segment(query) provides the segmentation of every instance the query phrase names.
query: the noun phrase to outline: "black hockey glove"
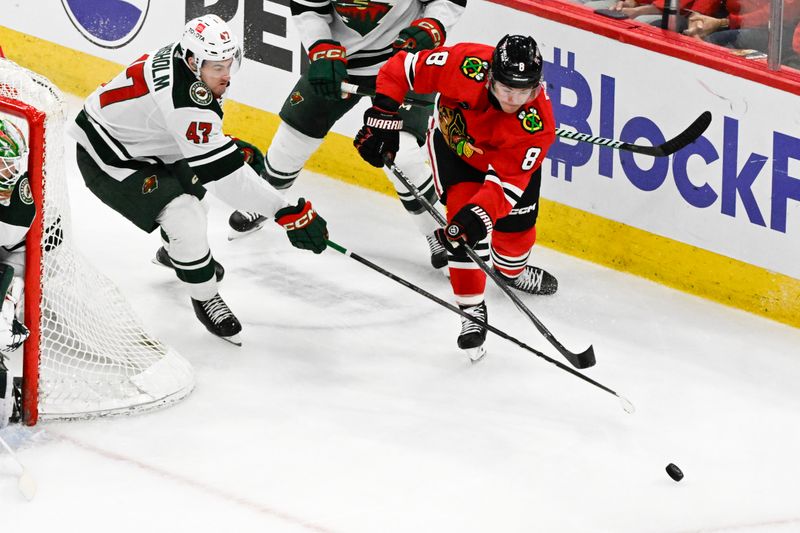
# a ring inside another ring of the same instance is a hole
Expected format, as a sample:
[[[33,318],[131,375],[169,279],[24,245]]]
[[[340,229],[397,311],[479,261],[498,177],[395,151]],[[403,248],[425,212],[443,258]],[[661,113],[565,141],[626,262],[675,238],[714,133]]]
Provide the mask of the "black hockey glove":
[[[437,19],[431,18],[422,18],[413,21],[409,27],[402,30],[392,45],[395,53],[400,50],[404,50],[410,53],[414,53],[423,50],[435,48],[443,45],[446,36],[446,32],[443,25]]]
[[[311,202],[300,198],[296,206],[288,206],[278,210],[275,214],[275,219],[277,223],[286,229],[288,238],[293,246],[302,249],[312,250],[316,254],[323,252],[327,246],[328,231],[326,222],[312,207]]]
[[[484,239],[491,233],[493,226],[491,219],[484,209],[475,204],[467,204],[458,211],[446,227],[435,230],[435,236],[442,245],[452,253],[456,253],[460,244],[466,244],[472,247]]]
[[[244,157],[245,163],[251,166],[256,173],[263,177],[266,175],[266,169],[265,160],[263,154],[256,146],[236,137],[231,137]]]
[[[399,148],[399,133],[403,126],[403,122],[398,113],[399,104],[384,95],[377,95],[373,106],[364,112],[364,124],[357,134],[354,140],[354,145],[363,159],[370,164],[379,168],[384,166],[384,157],[392,162]]]
[[[320,40],[313,44],[308,51],[308,55],[310,62],[308,73],[308,79],[315,94],[330,100],[338,100],[342,98],[341,84],[347,77],[347,69],[346,50],[339,42],[332,40]]]

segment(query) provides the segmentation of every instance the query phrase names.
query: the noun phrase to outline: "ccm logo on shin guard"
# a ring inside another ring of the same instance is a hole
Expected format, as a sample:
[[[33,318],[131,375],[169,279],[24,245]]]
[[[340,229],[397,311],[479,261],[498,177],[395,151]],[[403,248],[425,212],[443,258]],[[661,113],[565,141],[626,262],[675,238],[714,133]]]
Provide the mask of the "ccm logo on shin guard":
[[[294,221],[282,225],[288,231],[290,231],[303,228],[312,222],[316,216],[316,212],[312,209],[309,209],[308,211]]]
[[[526,214],[535,211],[536,207],[536,203],[533,204],[533,205],[520,208],[516,208],[512,209],[509,213],[509,215],[517,215]]]

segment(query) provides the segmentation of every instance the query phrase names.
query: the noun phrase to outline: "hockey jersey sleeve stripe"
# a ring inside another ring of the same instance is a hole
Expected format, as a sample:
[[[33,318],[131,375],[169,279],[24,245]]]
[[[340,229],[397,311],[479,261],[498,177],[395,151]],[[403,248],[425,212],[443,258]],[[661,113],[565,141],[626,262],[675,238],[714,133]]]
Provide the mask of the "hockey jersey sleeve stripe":
[[[518,203],[524,191],[517,187],[501,180],[495,173],[490,170],[486,175],[485,181],[494,183],[501,187],[502,190],[507,201],[508,201],[512,208]]]
[[[392,57],[393,51],[388,51],[381,53],[378,55],[361,55],[353,54],[353,56],[348,55],[347,59],[348,63],[347,67],[348,71],[382,64]]]
[[[406,55],[404,62],[406,77],[409,87],[413,88],[414,84],[415,74],[415,70],[417,59],[417,54],[412,54],[410,53]]]
[[[290,7],[292,16],[296,16],[308,12],[315,12],[324,15],[330,14],[331,8],[331,4],[330,0],[313,1],[307,0],[292,0],[290,3]]]
[[[201,165],[227,155],[228,153],[237,149],[234,141],[230,140],[228,142],[212,150],[187,158],[186,159],[190,166]]]
[[[200,179],[202,183],[206,183],[217,180],[226,176],[239,169],[244,165],[244,161],[243,157],[236,147],[234,143],[230,142],[223,146],[208,153],[193,157],[187,159],[187,164],[193,169]]]
[[[467,0],[446,0],[449,2],[461,7],[466,7],[467,3]],[[440,0],[420,0],[420,3],[426,6],[430,4],[436,3],[442,1]]]
[[[93,121],[83,109],[75,119],[76,124],[84,133],[91,144],[93,149],[106,165],[114,167],[135,170],[139,170],[156,163],[161,162],[156,158],[149,158],[149,160],[134,160],[123,147],[117,143],[109,133],[99,124]]]

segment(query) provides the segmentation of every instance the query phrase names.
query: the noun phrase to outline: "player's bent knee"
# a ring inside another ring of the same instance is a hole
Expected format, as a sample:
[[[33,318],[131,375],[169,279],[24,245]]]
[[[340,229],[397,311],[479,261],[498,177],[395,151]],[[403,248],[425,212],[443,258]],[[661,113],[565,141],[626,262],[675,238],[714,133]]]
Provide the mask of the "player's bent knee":
[[[267,173],[296,173],[304,166],[306,162],[322,143],[322,139],[318,139],[305,135],[287,124],[282,122],[279,126],[267,153]]]
[[[197,197],[188,194],[184,194],[177,197],[167,204],[156,219],[168,237],[171,243],[195,235],[203,235],[204,242],[207,229],[207,221],[206,210]]]

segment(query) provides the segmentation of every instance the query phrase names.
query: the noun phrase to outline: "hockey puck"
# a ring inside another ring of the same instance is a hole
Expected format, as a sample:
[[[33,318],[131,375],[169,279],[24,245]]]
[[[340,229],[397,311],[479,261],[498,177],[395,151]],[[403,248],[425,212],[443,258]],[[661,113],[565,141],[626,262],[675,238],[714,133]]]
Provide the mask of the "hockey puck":
[[[683,479],[684,475],[680,468],[676,464],[671,463],[666,466],[666,471],[671,478],[675,481],[680,481]]]

